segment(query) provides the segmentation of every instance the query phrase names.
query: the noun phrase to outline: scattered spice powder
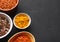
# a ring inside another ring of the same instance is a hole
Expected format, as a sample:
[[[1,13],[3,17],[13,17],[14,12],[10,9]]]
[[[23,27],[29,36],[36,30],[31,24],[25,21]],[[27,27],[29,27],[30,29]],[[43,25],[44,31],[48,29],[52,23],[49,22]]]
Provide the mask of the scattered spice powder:
[[[14,21],[17,26],[21,28],[23,28],[27,26],[29,22],[29,19],[27,15],[23,14],[19,14],[15,17],[15,21]]]
[[[10,9],[16,5],[17,1],[18,0],[0,0],[0,8],[3,9]]]
[[[21,35],[21,36],[17,38],[14,42],[31,42],[31,38],[29,36]]]

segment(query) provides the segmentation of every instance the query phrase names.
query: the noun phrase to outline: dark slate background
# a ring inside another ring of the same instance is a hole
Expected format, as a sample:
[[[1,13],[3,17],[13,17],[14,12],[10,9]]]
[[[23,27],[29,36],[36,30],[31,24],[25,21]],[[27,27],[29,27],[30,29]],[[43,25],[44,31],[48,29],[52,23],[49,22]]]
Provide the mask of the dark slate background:
[[[26,31],[30,32],[35,36],[36,40],[36,42],[60,42],[60,1],[58,0],[21,0],[19,3],[19,4],[15,9],[8,12],[4,12],[7,13],[10,17],[11,15],[12,20],[14,16],[18,13],[23,12],[27,13],[31,16],[32,20],[32,22],[30,26],[29,28],[28,26],[28,28],[24,30],[21,30],[17,29],[14,25],[13,28],[9,35],[2,39],[0,39],[0,42],[7,42],[10,37],[14,34],[20,31]]]

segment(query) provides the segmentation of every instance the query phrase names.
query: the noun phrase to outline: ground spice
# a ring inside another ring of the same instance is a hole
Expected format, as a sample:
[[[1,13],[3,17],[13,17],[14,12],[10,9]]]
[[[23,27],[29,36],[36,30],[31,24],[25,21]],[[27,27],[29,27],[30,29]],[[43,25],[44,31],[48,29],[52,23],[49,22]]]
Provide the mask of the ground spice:
[[[30,37],[23,35],[19,37],[13,42],[31,42],[31,41]]]
[[[28,16],[27,16],[23,14],[20,14],[16,16],[15,19],[15,23],[18,27],[23,28],[28,25],[29,21],[29,20]]]
[[[0,0],[0,8],[3,9],[10,9],[16,5],[17,1],[18,0]]]

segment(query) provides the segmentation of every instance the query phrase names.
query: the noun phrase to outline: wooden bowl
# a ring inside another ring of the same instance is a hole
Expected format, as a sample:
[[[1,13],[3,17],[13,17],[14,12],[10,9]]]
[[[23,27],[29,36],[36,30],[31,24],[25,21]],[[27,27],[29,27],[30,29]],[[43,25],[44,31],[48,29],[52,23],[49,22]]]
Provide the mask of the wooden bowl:
[[[26,31],[21,31],[23,32],[19,32],[12,36],[8,41],[8,42],[12,42],[16,40],[15,39],[21,35],[26,35],[30,37],[31,41],[31,42],[35,42],[35,37],[30,33]]]
[[[19,0],[16,1],[18,2],[14,5],[15,6],[9,9],[4,9],[0,8],[0,10],[5,11],[9,11],[13,9],[18,5],[19,1]]]
[[[31,22],[31,17],[26,13],[19,13],[14,17],[13,22],[16,28],[21,29],[25,29],[30,26]],[[21,15],[21,14],[26,15],[29,19],[28,25],[22,28],[16,25],[15,20],[16,16]]]

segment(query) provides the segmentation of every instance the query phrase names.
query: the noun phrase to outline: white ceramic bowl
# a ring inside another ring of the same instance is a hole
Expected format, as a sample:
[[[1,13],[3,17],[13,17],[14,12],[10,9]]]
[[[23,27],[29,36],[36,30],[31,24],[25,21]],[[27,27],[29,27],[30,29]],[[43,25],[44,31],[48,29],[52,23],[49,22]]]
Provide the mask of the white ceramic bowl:
[[[5,11],[9,11],[13,9],[18,5],[19,1],[20,0],[17,0],[17,2],[14,7],[13,7],[10,9],[4,9],[0,8],[0,10]]]
[[[35,39],[34,34],[33,36],[30,32],[24,31],[20,32],[19,32],[12,36],[8,41],[9,42],[13,42],[18,36],[22,35],[26,35],[30,37],[31,41],[31,42],[35,42]]]
[[[13,25],[11,17],[6,14],[7,13],[0,12],[0,14],[1,14],[5,15],[7,19],[8,19],[10,24],[10,28],[6,34],[2,36],[0,36],[0,39],[5,37],[11,32]]]
[[[13,21],[14,25],[19,29],[25,29],[30,26],[31,22],[31,17],[26,13],[19,13],[14,17]],[[28,25],[23,28],[17,26],[14,21],[15,21],[15,17],[20,14],[23,14],[27,16],[28,16],[29,20],[29,21]]]

